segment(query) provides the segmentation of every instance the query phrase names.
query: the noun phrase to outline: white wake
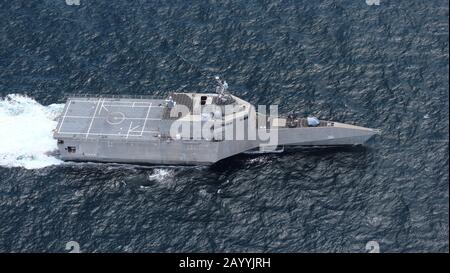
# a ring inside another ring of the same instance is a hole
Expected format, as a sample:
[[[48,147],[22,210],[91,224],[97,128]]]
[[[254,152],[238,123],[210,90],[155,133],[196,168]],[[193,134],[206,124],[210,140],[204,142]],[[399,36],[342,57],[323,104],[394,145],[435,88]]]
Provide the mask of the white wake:
[[[15,94],[10,94],[4,98],[0,98],[0,166],[9,167],[22,167],[28,169],[34,169],[62,163],[62,161],[49,154],[57,149],[56,141],[52,138],[53,132],[57,125],[56,119],[62,112],[64,104],[52,104],[48,106],[44,106],[40,104],[33,99],[26,96]]]
[[[163,169],[155,169],[153,174],[149,175],[148,178],[149,180],[156,181],[160,183],[164,183],[170,181],[174,174],[173,170]]]

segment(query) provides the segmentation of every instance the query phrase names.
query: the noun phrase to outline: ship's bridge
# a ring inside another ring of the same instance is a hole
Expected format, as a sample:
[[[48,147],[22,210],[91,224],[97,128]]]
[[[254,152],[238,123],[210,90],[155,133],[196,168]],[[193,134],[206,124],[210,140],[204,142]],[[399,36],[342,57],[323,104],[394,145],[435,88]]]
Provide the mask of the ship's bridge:
[[[237,119],[242,120],[246,120],[249,116],[253,106],[249,103],[237,97],[230,94],[225,95],[205,93],[172,93],[166,101],[163,113],[163,119],[174,120],[187,123],[192,127],[193,122],[203,124],[207,122],[212,123],[211,128],[211,135],[221,134],[224,127],[232,125]],[[189,135],[181,134],[180,138],[198,139],[199,138],[193,137],[194,133],[189,133]],[[204,130],[201,138],[210,140],[216,138],[212,136],[205,136]],[[195,131],[195,128],[191,128],[191,132]]]
[[[232,114],[240,114],[242,115],[250,109],[251,105],[245,101],[232,95],[228,95],[223,97],[217,94],[193,93],[173,93],[166,101],[166,106],[163,115],[163,119],[179,119],[186,116],[200,116],[207,113],[216,114],[221,111],[221,117]]]

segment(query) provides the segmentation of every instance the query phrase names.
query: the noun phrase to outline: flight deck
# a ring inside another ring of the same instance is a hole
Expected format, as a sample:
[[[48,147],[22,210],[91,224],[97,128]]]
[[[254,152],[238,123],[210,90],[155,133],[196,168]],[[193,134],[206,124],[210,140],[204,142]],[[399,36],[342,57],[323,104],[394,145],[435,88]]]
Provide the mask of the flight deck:
[[[144,139],[149,140],[157,137],[163,127],[170,126],[171,120],[162,120],[162,116],[164,111],[164,100],[109,98],[78,98],[69,98],[64,109],[55,133],[55,137],[89,138],[126,139]]]

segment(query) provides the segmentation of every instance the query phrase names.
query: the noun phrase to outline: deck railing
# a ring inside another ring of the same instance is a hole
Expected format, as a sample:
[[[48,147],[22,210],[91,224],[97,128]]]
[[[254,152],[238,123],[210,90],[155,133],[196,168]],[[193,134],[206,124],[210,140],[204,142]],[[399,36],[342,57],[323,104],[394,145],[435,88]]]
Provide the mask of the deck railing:
[[[103,94],[83,94],[69,93],[65,93],[64,96],[65,99],[72,98],[102,98],[123,99],[164,99],[164,95],[133,95]]]

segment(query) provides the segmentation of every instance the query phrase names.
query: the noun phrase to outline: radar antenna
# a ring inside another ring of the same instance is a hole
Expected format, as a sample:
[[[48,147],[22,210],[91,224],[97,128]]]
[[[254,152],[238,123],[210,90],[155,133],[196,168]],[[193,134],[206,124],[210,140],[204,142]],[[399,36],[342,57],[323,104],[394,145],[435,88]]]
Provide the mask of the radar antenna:
[[[222,103],[226,103],[228,101],[232,100],[229,92],[228,91],[228,85],[226,81],[225,80],[221,80],[219,76],[215,76],[215,79],[218,84],[215,91],[219,95],[218,97]]]
[[[219,97],[224,97],[227,93],[228,95],[228,85],[226,81],[224,80],[222,81],[219,76],[215,76],[215,80],[217,81],[218,85],[216,88],[216,93],[220,94],[219,95]]]

